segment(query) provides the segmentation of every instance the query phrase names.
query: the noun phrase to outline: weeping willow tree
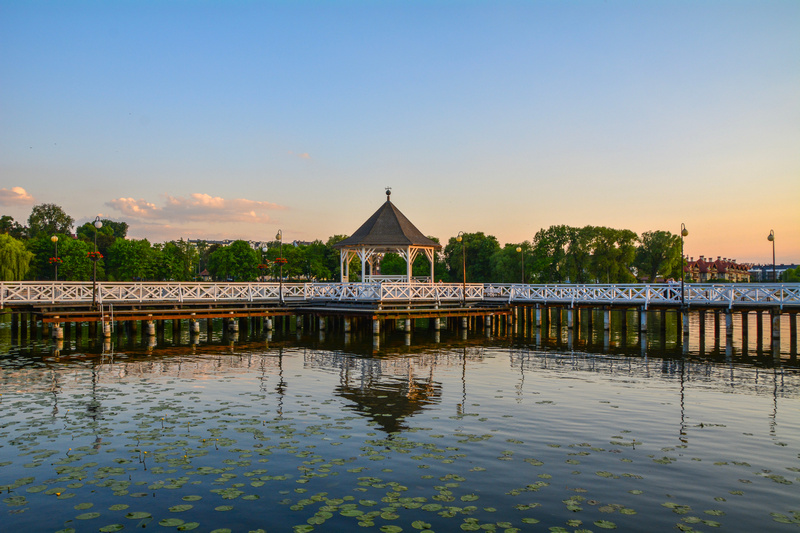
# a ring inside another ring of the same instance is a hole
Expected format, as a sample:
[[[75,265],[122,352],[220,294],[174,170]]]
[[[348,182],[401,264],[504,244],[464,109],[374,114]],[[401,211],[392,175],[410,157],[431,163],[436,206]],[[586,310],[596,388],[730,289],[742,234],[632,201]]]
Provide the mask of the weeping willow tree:
[[[6,234],[0,234],[0,281],[11,281],[22,280],[28,271],[31,260],[35,255],[28,251],[22,242]]]

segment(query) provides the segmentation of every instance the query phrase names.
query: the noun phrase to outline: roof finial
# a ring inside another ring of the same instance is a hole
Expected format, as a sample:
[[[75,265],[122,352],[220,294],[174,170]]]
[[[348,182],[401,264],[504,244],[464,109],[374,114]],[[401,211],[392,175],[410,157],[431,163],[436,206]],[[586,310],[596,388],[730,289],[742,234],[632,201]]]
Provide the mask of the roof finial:
[[[387,197],[387,201],[390,201],[391,189],[392,188],[387,186],[385,189]]]

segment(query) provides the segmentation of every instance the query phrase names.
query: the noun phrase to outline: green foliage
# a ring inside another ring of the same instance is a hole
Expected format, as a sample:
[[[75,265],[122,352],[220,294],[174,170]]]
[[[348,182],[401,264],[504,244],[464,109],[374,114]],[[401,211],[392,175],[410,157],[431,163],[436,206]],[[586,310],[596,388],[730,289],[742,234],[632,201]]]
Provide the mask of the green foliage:
[[[492,282],[493,266],[492,261],[495,253],[500,250],[500,244],[494,236],[487,236],[482,232],[462,234],[462,241],[458,242],[457,237],[452,237],[444,248],[444,258],[451,282],[464,281],[464,264],[466,261],[466,283],[475,283]]]
[[[658,277],[680,279],[681,273],[680,236],[666,231],[659,230],[644,232],[640,238],[640,245],[637,250],[634,265],[637,269],[639,277],[653,282]]]
[[[55,204],[41,204],[33,207],[32,211],[28,219],[28,230],[30,238],[36,238],[43,234],[49,236],[57,234],[69,234],[74,223],[74,219],[65,213],[61,207]]]
[[[172,241],[155,245],[154,248],[156,250],[155,261],[155,278],[159,280],[172,281],[191,281],[195,279],[199,262],[199,254],[196,247],[187,241],[181,239],[177,241]]]
[[[2,215],[0,218],[0,234],[6,234],[20,240],[27,238],[28,231],[26,227],[15,221],[14,218],[8,215]]]
[[[108,250],[107,262],[109,279],[120,281],[143,280],[151,280],[156,278],[156,266],[159,252],[150,245],[149,241],[145,239],[141,240],[117,238]]]
[[[30,263],[34,256],[34,254],[27,250],[23,242],[7,234],[0,234],[0,280],[5,281],[18,281],[23,279],[28,271]]]
[[[785,282],[795,283],[800,282],[800,267],[792,269],[787,269],[781,277],[781,280]]]
[[[240,282],[255,281],[259,275],[260,253],[252,248],[246,241],[238,240],[227,246],[217,248],[209,257],[208,269],[215,280],[220,281],[230,280]]]
[[[636,248],[637,234],[631,231],[603,227],[587,226],[580,228],[561,225],[540,230],[534,237],[532,257],[532,278],[539,282],[548,283],[562,283],[566,282],[583,283],[624,283],[636,281],[630,269],[636,256]]]

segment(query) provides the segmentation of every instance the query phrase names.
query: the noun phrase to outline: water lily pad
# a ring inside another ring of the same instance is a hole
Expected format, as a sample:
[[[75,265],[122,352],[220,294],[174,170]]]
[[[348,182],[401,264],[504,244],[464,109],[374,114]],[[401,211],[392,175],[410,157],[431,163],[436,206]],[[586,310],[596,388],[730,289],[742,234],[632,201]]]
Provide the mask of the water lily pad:
[[[111,524],[100,528],[99,531],[102,533],[112,533],[124,529],[124,526],[121,524]]]
[[[594,522],[594,525],[602,529],[616,529],[617,525],[613,522],[605,520],[599,520]]]
[[[88,520],[96,518],[102,515],[98,512],[93,512],[89,513],[84,513],[74,517],[78,520]]]
[[[152,517],[151,513],[147,512],[130,512],[125,515],[126,518],[133,520],[140,520]]]
[[[159,525],[166,527],[176,527],[182,525],[184,522],[184,520],[176,518],[166,518],[159,521]]]
[[[183,504],[179,505],[176,505],[169,508],[169,511],[175,513],[179,512],[183,512],[193,508],[193,505],[189,504]]]

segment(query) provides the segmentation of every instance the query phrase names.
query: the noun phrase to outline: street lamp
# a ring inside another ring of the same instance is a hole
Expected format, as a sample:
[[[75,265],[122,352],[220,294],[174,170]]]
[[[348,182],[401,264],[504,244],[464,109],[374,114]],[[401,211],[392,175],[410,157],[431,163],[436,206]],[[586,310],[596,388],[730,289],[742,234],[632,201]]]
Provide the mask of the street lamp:
[[[681,308],[683,312],[685,305],[685,298],[684,283],[685,279],[684,264],[684,238],[688,235],[688,231],[686,228],[684,223],[681,223],[681,264],[680,268],[681,280]]]
[[[261,257],[261,263],[259,266],[262,276],[262,281],[264,281],[266,277],[266,271],[267,265],[264,260],[264,258],[268,251],[268,248],[265,244],[261,249],[262,254]]]
[[[524,283],[524,255],[523,250],[521,246],[519,246],[515,249],[518,253],[522,253],[521,258],[521,283],[525,284]]]
[[[463,276],[462,299],[462,305],[465,305],[466,291],[466,261],[465,257],[466,241],[463,241],[462,248],[462,266]],[[459,231],[456,238],[457,242],[461,243],[465,234],[463,231]]]
[[[772,270],[773,274],[773,283],[777,283],[776,273],[775,258],[775,239],[774,230],[770,230],[770,234],[767,236],[768,241],[772,242],[773,264]]]
[[[58,240],[58,236],[55,235],[51,236],[51,242],[54,242],[55,249],[53,261],[54,267],[54,281],[58,281],[58,249],[57,244]]]
[[[96,310],[96,294],[97,296],[96,285],[97,263],[99,256],[97,249],[97,232],[103,225],[98,215],[96,217],[93,223],[95,228],[94,237],[94,251],[92,256],[93,264],[93,293],[92,308]]]
[[[282,254],[282,230],[279,229],[276,237],[279,243],[279,255],[278,259],[279,267],[279,273],[280,277],[279,282],[279,301],[281,305],[283,305],[283,301],[282,282],[283,278],[282,273],[282,267],[285,260],[283,259]]]

